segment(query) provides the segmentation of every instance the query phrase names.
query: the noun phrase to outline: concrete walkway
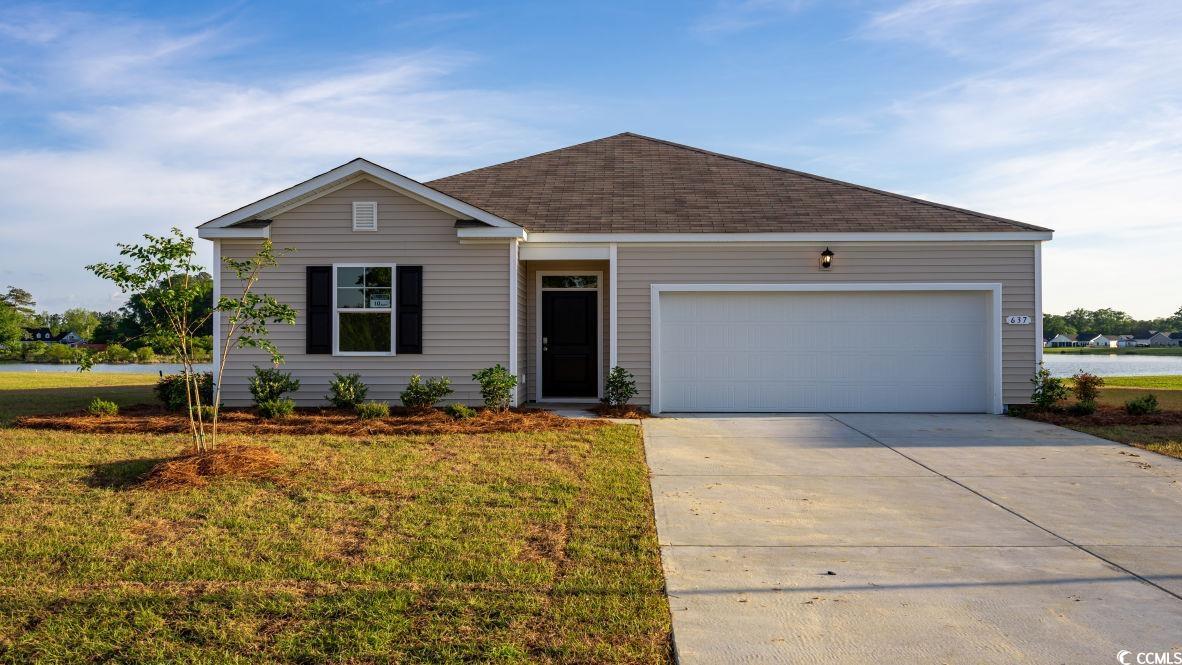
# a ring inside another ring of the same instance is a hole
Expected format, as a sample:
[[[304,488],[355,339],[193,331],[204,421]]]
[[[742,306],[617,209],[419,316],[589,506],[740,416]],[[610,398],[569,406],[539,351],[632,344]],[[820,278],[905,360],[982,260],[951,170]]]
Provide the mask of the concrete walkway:
[[[843,414],[790,416],[661,418],[643,422],[678,656],[681,663],[760,662],[1116,663],[1118,652],[1182,651],[1182,462],[1051,426],[1003,416]]]

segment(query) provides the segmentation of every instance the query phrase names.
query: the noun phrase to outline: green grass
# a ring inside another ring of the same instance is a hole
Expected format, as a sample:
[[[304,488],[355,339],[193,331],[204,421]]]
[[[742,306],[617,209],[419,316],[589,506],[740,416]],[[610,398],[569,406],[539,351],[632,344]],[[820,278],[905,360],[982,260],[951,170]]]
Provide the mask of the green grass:
[[[252,437],[249,442],[271,446],[288,460],[274,482],[223,481],[184,491],[147,491],[128,484],[156,461],[176,453],[186,442],[181,436],[88,435],[8,428],[0,434],[0,662],[76,661],[293,662],[667,662],[670,627],[641,440],[635,426],[531,434],[428,437]]]
[[[85,373],[71,372],[0,372],[0,426],[19,416],[40,413],[59,413],[82,409],[96,396],[112,401],[122,406],[137,404],[156,403],[152,388],[159,376],[153,374]]]
[[[1103,355],[1153,355],[1176,356],[1182,355],[1182,347],[1152,347],[1130,348],[1097,348],[1075,347],[1044,347],[1043,352],[1049,354]]]
[[[1141,388],[1182,391],[1182,375],[1152,375],[1150,376],[1132,376],[1104,377],[1106,387]]]

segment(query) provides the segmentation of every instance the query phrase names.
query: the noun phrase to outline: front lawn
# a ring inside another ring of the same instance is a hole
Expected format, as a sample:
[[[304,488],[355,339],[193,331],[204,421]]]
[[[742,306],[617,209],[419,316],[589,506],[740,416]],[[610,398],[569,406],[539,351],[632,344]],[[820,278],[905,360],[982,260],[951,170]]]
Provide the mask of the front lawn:
[[[60,413],[82,409],[96,396],[115,402],[121,406],[152,403],[156,401],[152,389],[159,376],[152,374],[77,372],[0,372],[0,426],[19,416],[46,413]]]
[[[641,439],[636,426],[619,425],[550,432],[425,436],[225,436],[224,444],[269,445],[285,462],[265,480],[217,480],[206,486],[165,491],[141,488],[135,481],[156,461],[174,455],[186,444],[184,435],[94,434],[9,428],[0,434],[0,661],[369,662],[667,662],[670,628]]]

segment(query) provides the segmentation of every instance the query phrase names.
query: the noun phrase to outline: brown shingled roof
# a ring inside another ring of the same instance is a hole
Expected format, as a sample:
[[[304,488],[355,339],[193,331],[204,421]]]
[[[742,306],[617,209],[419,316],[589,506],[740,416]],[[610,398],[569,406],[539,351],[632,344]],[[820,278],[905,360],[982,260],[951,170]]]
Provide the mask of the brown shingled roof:
[[[536,232],[631,233],[692,232],[986,232],[1046,231],[1041,227],[921,200],[630,133],[621,134],[439,179],[425,184]]]

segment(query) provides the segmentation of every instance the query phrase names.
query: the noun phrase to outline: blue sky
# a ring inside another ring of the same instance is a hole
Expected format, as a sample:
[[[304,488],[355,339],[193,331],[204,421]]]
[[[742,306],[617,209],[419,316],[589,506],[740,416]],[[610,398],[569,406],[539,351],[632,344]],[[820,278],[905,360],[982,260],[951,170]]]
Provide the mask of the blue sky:
[[[1182,302],[1182,3],[1081,0],[1068,3],[992,2],[986,0],[601,2],[450,3],[381,1],[352,3],[240,2],[4,3],[0,13],[0,285],[22,285],[47,309],[117,307],[122,297],[81,269],[84,264],[114,257],[114,243],[176,226],[187,228],[360,155],[419,179],[427,179],[616,133],[633,131],[1049,226],[1058,230],[1045,255],[1045,309],[1115,306],[1142,318],[1172,313]]]

